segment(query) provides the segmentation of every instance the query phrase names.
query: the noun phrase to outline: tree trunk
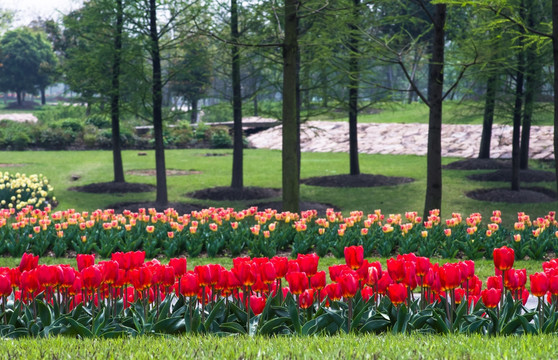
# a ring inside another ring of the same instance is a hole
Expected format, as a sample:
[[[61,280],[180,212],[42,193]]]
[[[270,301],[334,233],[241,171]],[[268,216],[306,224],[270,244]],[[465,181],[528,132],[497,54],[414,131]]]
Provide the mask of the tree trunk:
[[[45,87],[41,87],[40,91],[41,97],[41,105],[45,105],[46,103],[46,98]]]
[[[256,93],[253,98],[253,105],[254,109],[253,111],[253,115],[257,117],[258,115],[259,117],[258,106],[258,97]]]
[[[240,190],[243,188],[243,141],[242,118],[242,100],[241,89],[240,66],[240,58],[238,46],[232,45],[232,65],[233,119],[234,124],[233,133],[233,155],[232,176],[231,187]],[[237,0],[231,0],[231,39],[233,43],[237,43],[239,38],[238,21],[238,13]]]
[[[517,62],[516,85],[515,100],[513,114],[513,124],[512,147],[512,167],[511,190],[516,191],[520,191],[520,133],[523,99],[523,87],[525,66],[523,45],[524,43],[522,36],[519,40],[519,49],[517,55]],[[524,19],[524,1],[521,1],[520,10],[520,17]],[[523,27],[520,27],[520,32],[524,33]]]
[[[18,90],[19,91],[16,91],[17,100],[17,104],[20,105],[22,105],[22,92]]]
[[[153,111],[153,124],[155,143],[156,177],[156,203],[160,206],[168,206],[168,199],[166,179],[166,173],[163,134],[162,113],[162,93],[161,64],[157,23],[156,0],[149,0],[150,10],[150,29],[152,72],[153,80],[152,89]]]
[[[120,82],[120,70],[122,43],[123,17],[123,7],[122,0],[116,0],[116,22],[114,42],[114,52],[112,68],[111,111],[112,139],[113,164],[114,176],[114,182],[122,183],[125,182],[121,149],[119,118]]]
[[[529,156],[530,134],[532,119],[535,103],[535,97],[539,84],[540,65],[537,60],[537,55],[534,48],[531,46],[526,49],[527,60],[526,67],[525,92],[523,122],[521,137],[520,154],[520,169],[524,170],[528,168]],[[534,5],[529,5],[528,26],[534,27]]]
[[[480,149],[478,159],[490,159],[491,136],[494,117],[495,105],[497,86],[497,75],[492,75],[488,78],[486,86],[485,105],[484,112],[482,133],[481,138]]]
[[[190,102],[191,107],[190,116],[190,120],[192,124],[194,124],[198,122],[198,100],[197,98],[193,98]]]
[[[282,120],[283,124],[282,155],[282,181],[283,211],[299,212],[299,191],[297,137],[297,116],[296,112],[297,102],[296,94],[297,74],[297,53],[298,45],[297,22],[297,14],[298,0],[285,0],[284,10],[285,20],[285,36],[283,46],[283,69]]]
[[[444,67],[444,39],[445,35],[444,30],[446,19],[446,4],[437,4],[435,7],[435,12],[433,20],[434,33],[432,39],[432,53],[429,68],[428,86],[429,118],[428,144],[427,157],[427,183],[424,213],[424,219],[428,216],[430,210],[435,209],[441,209],[442,201],[441,136],[442,121],[443,85],[444,77],[443,73]]]
[[[350,175],[360,175],[358,148],[358,132],[357,128],[358,118],[358,102],[359,80],[359,57],[360,55],[359,50],[358,27],[360,0],[353,0],[353,10],[352,23],[349,23],[349,27],[350,37],[348,46],[349,50],[349,136],[349,147],[350,169]]]
[[[555,169],[555,173],[557,181],[556,184],[558,191],[558,162],[557,158],[558,150],[558,96],[555,95],[558,93],[558,70],[553,72],[554,108],[554,115],[553,120],[554,128],[553,143],[554,147]],[[554,69],[558,69],[558,0],[552,0],[552,45],[553,61]]]

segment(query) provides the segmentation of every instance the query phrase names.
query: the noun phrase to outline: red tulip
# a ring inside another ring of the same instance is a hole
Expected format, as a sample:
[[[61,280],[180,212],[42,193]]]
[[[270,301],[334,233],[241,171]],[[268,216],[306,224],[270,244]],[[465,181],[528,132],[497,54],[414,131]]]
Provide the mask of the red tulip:
[[[378,283],[377,290],[379,294],[385,294],[389,285],[393,283],[393,281],[388,272],[384,272],[382,276],[378,281]]]
[[[324,289],[327,294],[328,298],[333,301],[337,301],[341,299],[342,295],[342,289],[340,284],[338,283],[331,283],[327,285],[326,285]]]
[[[251,286],[255,284],[257,279],[257,271],[258,273],[257,265],[252,263],[246,262],[241,262],[236,265],[232,270],[242,285],[247,286]]]
[[[34,270],[25,271],[21,274],[20,281],[20,285],[22,290],[29,293],[33,293],[35,291],[39,288],[39,283],[37,274],[36,269],[32,269]]]
[[[540,297],[544,296],[549,289],[549,280],[547,276],[544,272],[538,272],[540,273],[530,274],[531,292],[535,297]]]
[[[111,253],[111,260],[118,262],[120,270],[121,269],[128,270],[132,268],[132,263],[130,253],[115,252],[117,253]]]
[[[488,308],[495,308],[499,303],[501,299],[501,291],[502,290],[493,288],[491,289],[486,289],[481,292],[481,297],[484,305]]]
[[[316,273],[316,275],[311,278],[311,287],[314,289],[319,290],[323,289],[326,285],[326,275],[325,271],[320,271]]]
[[[274,282],[275,282],[277,274],[275,268],[274,264],[271,262],[266,262],[260,266],[260,271],[261,279],[264,284],[270,284]]]
[[[404,266],[405,270],[405,277],[403,280],[403,284],[410,288],[412,290],[416,288],[417,286],[417,282],[415,268],[415,263],[411,262],[406,262]]]
[[[459,264],[446,263],[439,269],[439,273],[441,284],[443,290],[451,290],[456,288],[460,286],[461,282],[461,273]]]
[[[144,263],[145,259],[145,251],[135,251],[129,253],[131,258],[131,268],[134,269],[139,267]]]
[[[464,297],[466,292],[465,289],[461,288],[458,288],[454,290],[455,298],[454,300],[456,304],[460,304],[463,298]]]
[[[345,259],[346,263],[351,269],[355,270],[359,269],[362,265],[364,260],[364,250],[362,246],[352,246],[348,247],[345,247],[344,250]]]
[[[72,286],[75,280],[76,274],[74,268],[68,265],[59,265],[62,270],[63,278],[63,279],[60,285],[63,288],[68,288]]]
[[[339,277],[338,281],[341,286],[342,292],[344,298],[351,298],[355,296],[358,289],[358,277],[356,274],[352,274],[347,272],[343,274],[343,275]]]
[[[169,266],[164,266],[162,267],[161,278],[161,285],[168,287],[174,285],[175,281],[175,269],[173,266],[167,265]]]
[[[553,276],[549,277],[549,292],[553,295],[558,295],[558,275]]]
[[[298,298],[299,307],[303,309],[306,309],[313,305],[315,289],[306,289]]]
[[[512,268],[514,263],[515,255],[514,250],[505,246],[501,248],[493,250],[493,257],[494,263],[496,268],[502,271],[508,270]]]
[[[201,286],[208,286],[211,284],[212,280],[212,274],[209,265],[200,265],[194,267],[194,271],[196,274],[198,278],[199,284]]]
[[[258,315],[262,313],[265,307],[266,303],[266,298],[252,295],[250,298],[250,307],[254,315]]]
[[[151,269],[148,267],[140,267],[140,268],[132,270],[130,272],[131,279],[133,287],[138,291],[142,291],[148,288],[152,285],[153,275]]]
[[[187,269],[187,259],[185,258],[173,258],[169,260],[169,265],[173,267],[174,269],[174,273],[176,277],[181,277],[186,273]]]
[[[404,258],[400,258],[394,259],[395,258],[391,258],[387,260],[387,266],[388,272],[391,278],[392,279],[396,282],[400,282],[404,280],[405,276],[405,262]]]
[[[118,262],[114,261],[110,260],[112,261],[103,261],[98,264],[101,266],[102,276],[102,282],[105,284],[113,285],[116,282],[118,278],[119,266]]]
[[[388,296],[392,303],[397,306],[398,305],[404,302],[405,302],[407,295],[407,289],[404,284],[393,283],[395,284],[390,284],[387,288],[387,290]]]
[[[0,275],[0,296],[7,296],[11,295],[12,291],[12,286],[10,279],[7,275]]]
[[[24,271],[28,271],[36,268],[38,265],[39,256],[34,256],[33,254],[25,253],[22,256],[19,267],[19,271],[23,273]]]
[[[284,278],[287,272],[288,268],[288,258],[286,257],[273,257],[273,258],[269,260],[274,264],[276,273],[276,278],[279,279]]]
[[[101,271],[98,266],[90,266],[85,268],[81,271],[82,285],[87,289],[91,291],[98,289],[101,284],[102,279],[102,275]]]
[[[300,266],[297,260],[295,259],[290,259],[292,260],[288,260],[287,269],[287,273],[294,272],[300,272]]]
[[[328,267],[330,279],[335,282],[336,282],[339,277],[345,271],[351,269],[346,265],[333,265]]]
[[[475,265],[474,261],[470,260],[466,260],[459,263],[460,268],[463,280],[468,279],[466,280],[470,280],[474,275],[475,271]]]
[[[366,280],[365,278],[365,283],[370,286],[375,286],[379,279],[378,271],[376,267],[372,266],[371,266],[369,267],[368,268],[368,272]]]
[[[505,272],[504,281],[504,285],[507,289],[511,290],[515,290],[519,288],[519,277],[518,273],[520,273],[514,269],[510,269],[510,270]]]
[[[86,254],[78,254],[76,257],[77,264],[78,270],[80,272],[87,267],[91,266],[95,264],[95,255],[93,254],[90,255]]]
[[[181,294],[186,297],[192,297],[198,294],[200,289],[200,285],[196,274],[192,272],[187,272],[182,278],[181,276],[179,289]]]
[[[211,276],[211,278],[210,285],[213,286],[217,284],[219,280],[221,273],[226,270],[222,265],[218,264],[210,264],[208,265]]]
[[[487,278],[487,288],[490,289],[492,288],[497,289],[503,290],[502,287],[502,277],[500,276],[492,276]]]
[[[365,286],[361,291],[361,294],[364,301],[367,302],[371,299],[369,298],[375,298],[374,290],[370,287],[369,286]]]
[[[417,257],[416,266],[416,275],[419,276],[425,276],[430,268],[431,267],[431,263],[429,258],[425,257]]]
[[[318,255],[313,253],[313,254],[304,255],[300,254],[298,254],[297,259],[297,261],[300,267],[300,271],[306,273],[307,276],[311,277],[315,275],[318,269],[319,257]]]
[[[37,277],[40,285],[46,287],[50,287],[55,286],[58,282],[59,277],[58,276],[58,271],[59,269],[55,266],[41,265],[36,268],[37,273]]]
[[[292,272],[286,274],[286,279],[289,284],[289,288],[291,293],[295,295],[299,295],[308,288],[308,278],[304,272]]]

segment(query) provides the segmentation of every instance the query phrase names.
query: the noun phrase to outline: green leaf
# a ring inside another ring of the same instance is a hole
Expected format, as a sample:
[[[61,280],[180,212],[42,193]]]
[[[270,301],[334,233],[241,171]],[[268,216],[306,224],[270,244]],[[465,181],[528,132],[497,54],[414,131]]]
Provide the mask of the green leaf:
[[[298,306],[292,294],[289,293],[285,301],[286,304],[288,309],[291,321],[292,322],[295,333],[300,335],[301,333],[301,326],[298,308]]]
[[[168,318],[161,320],[155,324],[152,329],[156,333],[162,333],[175,334],[180,332],[185,329],[185,319],[181,317],[171,317],[173,318]]]
[[[70,329],[69,329],[71,333],[79,335],[83,338],[92,338],[94,335],[91,331],[81,324],[72,318],[68,317],[67,320],[70,326]]]
[[[397,320],[393,327],[392,332],[394,334],[402,333],[406,333],[407,331],[407,326],[411,316],[406,306],[404,304],[398,309],[397,316]]]
[[[216,316],[220,314],[223,314],[224,306],[224,299],[221,299],[220,301],[216,303],[214,307],[212,309],[204,324],[205,328],[205,329],[209,329]]]
[[[220,329],[225,331],[235,333],[242,334],[246,334],[246,331],[243,326],[235,322],[227,322],[229,323],[224,323],[220,325]]]
[[[376,332],[374,333],[382,332],[387,329],[387,328],[390,324],[390,321],[385,319],[381,319],[377,318],[379,319],[372,319],[368,321],[360,328],[360,332]]]
[[[263,323],[259,328],[257,332],[259,334],[263,335],[267,335],[275,333],[277,328],[281,327],[284,324],[290,320],[288,317],[277,317]]]
[[[43,325],[46,326],[50,325],[52,321],[53,315],[51,312],[50,307],[46,305],[43,301],[39,300],[36,300],[37,306],[37,313]]]

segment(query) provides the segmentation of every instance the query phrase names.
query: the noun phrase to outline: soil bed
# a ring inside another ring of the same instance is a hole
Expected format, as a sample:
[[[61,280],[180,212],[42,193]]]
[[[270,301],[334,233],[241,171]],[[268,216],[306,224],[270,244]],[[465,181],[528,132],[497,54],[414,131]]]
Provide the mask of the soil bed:
[[[538,170],[520,170],[520,182],[554,182],[556,179],[555,174],[551,172]],[[482,181],[492,181],[511,182],[512,176],[511,169],[503,169],[492,172],[487,173],[477,174],[468,175],[467,178],[471,180]]]
[[[82,186],[72,187],[67,190],[90,193],[106,194],[109,193],[129,193],[150,192],[155,190],[156,188],[154,185],[142,183],[132,183],[126,182],[122,183],[112,182],[103,182],[99,183],[94,183]]]
[[[254,200],[269,198],[280,196],[281,192],[280,189],[256,187],[243,187],[241,190],[230,187],[214,187],[200,190],[186,194],[187,196],[198,199],[202,199],[222,201]]]
[[[453,162],[443,166],[442,169],[457,170],[490,170],[507,169],[511,168],[511,160],[491,159],[481,159],[475,158],[473,159],[465,159]]]
[[[558,201],[557,193],[549,189],[538,187],[531,187],[529,188],[523,188],[519,191],[513,191],[508,188],[480,189],[474,190],[466,193],[466,196],[476,200],[494,202],[517,203],[540,203]]]
[[[343,174],[337,175],[324,176],[307,178],[301,180],[301,183],[306,185],[328,187],[367,187],[386,186],[403,184],[415,181],[414,179],[405,177],[390,177],[382,175],[364,174],[356,175]]]
[[[176,210],[179,215],[189,214],[193,211],[200,211],[208,206],[188,203],[172,202],[165,206],[160,206],[153,202],[123,202],[121,203],[117,203],[106,206],[107,209],[114,209],[115,213],[121,213],[125,210],[129,210],[133,212],[138,212],[138,209],[143,208],[145,209],[154,208],[159,212],[162,212],[168,208],[172,208]]]

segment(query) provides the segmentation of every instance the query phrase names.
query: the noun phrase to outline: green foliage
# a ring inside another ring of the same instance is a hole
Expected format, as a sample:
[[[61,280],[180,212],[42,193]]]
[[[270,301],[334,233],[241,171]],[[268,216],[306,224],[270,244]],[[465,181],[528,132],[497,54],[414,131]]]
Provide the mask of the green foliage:
[[[213,128],[211,132],[210,143],[212,148],[232,148],[233,143],[231,135],[229,133],[229,128]]]
[[[230,103],[226,102],[223,102],[218,104],[204,107],[203,110],[204,114],[203,117],[203,121],[211,123],[212,122],[224,122],[233,120],[233,116],[232,107]]]

